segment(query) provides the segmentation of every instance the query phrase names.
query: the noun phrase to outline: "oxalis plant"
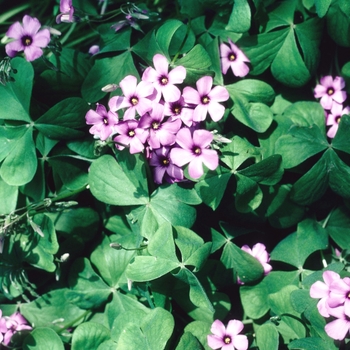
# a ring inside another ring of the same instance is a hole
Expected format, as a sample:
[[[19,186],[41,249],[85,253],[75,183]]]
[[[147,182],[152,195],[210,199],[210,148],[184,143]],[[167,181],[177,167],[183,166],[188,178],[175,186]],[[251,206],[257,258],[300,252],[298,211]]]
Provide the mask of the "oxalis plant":
[[[316,349],[320,350],[347,349],[350,336],[350,109],[347,95],[350,91],[350,8],[347,0],[197,0],[185,1],[151,0],[128,2],[113,0],[62,0],[0,1],[0,347],[4,349],[179,350],[213,349],[232,350]]]

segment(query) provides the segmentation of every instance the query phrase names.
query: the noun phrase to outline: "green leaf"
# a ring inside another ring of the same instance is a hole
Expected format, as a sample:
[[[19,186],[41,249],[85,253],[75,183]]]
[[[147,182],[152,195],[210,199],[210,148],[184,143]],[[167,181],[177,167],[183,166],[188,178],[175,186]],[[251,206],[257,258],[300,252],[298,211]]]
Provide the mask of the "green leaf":
[[[265,279],[255,285],[251,286],[241,286],[239,291],[242,305],[247,316],[253,319],[258,319],[264,316],[268,311],[270,307],[268,301],[268,290],[266,286]]]
[[[187,332],[191,334],[198,339],[202,346],[205,350],[209,350],[210,349],[207,344],[207,335],[211,333],[210,332],[211,323],[202,321],[198,320],[200,321],[194,321],[186,325],[186,326],[184,330],[185,334]]]
[[[72,341],[72,345],[71,350],[78,350],[82,349],[87,350],[96,350],[99,345],[110,338],[110,332],[107,328],[100,324],[93,322],[85,322],[77,327],[73,332]]]
[[[332,0],[315,0],[315,4],[317,15],[321,18],[325,16],[328,10],[330,5],[332,2]]]
[[[275,260],[284,262],[296,267],[296,268],[301,269],[309,255],[318,250],[322,250],[328,248],[328,238],[327,231],[317,222],[311,219],[307,219],[299,223],[299,224],[296,232],[289,235],[277,244],[271,254],[271,260]]]
[[[56,332],[50,328],[38,327],[33,330],[24,340],[23,345],[23,350],[28,350],[32,349],[39,350],[44,350],[48,349],[57,350],[64,350],[64,346],[62,341]]]
[[[206,204],[214,210],[216,210],[220,203],[225,192],[227,184],[233,173],[225,171],[223,172],[216,170],[214,175],[206,176],[203,180],[200,181],[195,184],[195,188],[198,194],[202,199],[205,204]]]
[[[329,168],[329,185],[334,192],[341,196],[345,198],[350,198],[350,189],[348,185],[350,180],[350,167],[340,159],[338,155],[332,150],[329,150],[326,155],[328,156],[328,166],[327,171]]]
[[[331,238],[343,249],[347,249],[350,245],[350,236],[347,234],[350,223],[350,214],[347,208],[343,206],[337,208],[330,213],[329,219],[327,223],[326,229]]]
[[[256,341],[259,348],[259,350],[278,350],[279,346],[279,334],[274,324],[270,323],[265,323],[257,329],[256,336]]]
[[[283,174],[283,170],[281,166],[282,161],[282,157],[277,154],[271,156],[256,163],[248,167],[238,171],[239,174],[248,177],[252,180],[265,185],[273,185],[277,183],[281,180]]]
[[[333,0],[329,8],[326,16],[328,33],[331,37],[338,45],[348,47],[350,46],[350,39],[349,35],[350,31],[350,8],[348,0]]]
[[[11,60],[12,69],[17,70],[17,73],[13,75],[15,82],[9,82],[5,85],[0,84],[0,106],[6,106],[6,108],[1,108],[0,113],[0,119],[11,120],[18,120],[30,123],[31,119],[29,115],[29,111],[32,89],[33,83],[34,71],[31,63],[20,57],[16,57]]]
[[[250,29],[251,23],[251,12],[250,7],[247,1],[243,0],[236,0],[234,3],[233,9],[230,16],[229,21],[226,27],[227,30],[235,32],[242,32],[240,33],[246,32]]]
[[[0,202],[0,213],[3,214],[8,214],[13,211],[15,210],[17,202],[18,192],[18,187],[9,185],[0,177],[0,192],[2,196],[2,200]]]
[[[57,332],[61,331],[61,330],[78,324],[82,321],[82,317],[86,314],[86,310],[80,309],[77,305],[68,303],[65,294],[68,289],[56,289],[43,295],[29,303],[24,303],[20,305],[20,312],[28,321],[33,327],[48,327],[52,328]]]
[[[85,100],[91,103],[96,102],[103,98],[107,94],[101,90],[101,89],[108,84],[118,84],[125,76],[130,75],[139,76],[134,64],[130,50],[111,58],[106,58],[96,59],[94,66],[92,68],[87,75],[83,83],[81,92],[84,99]]]
[[[61,101],[51,108],[35,122],[35,127],[47,137],[53,139],[65,140],[83,136],[82,132],[74,129],[85,127],[85,120],[81,117],[85,115],[89,108],[88,104],[80,98],[75,97],[71,97]]]
[[[350,132],[350,116],[348,115],[343,115],[340,120],[339,127],[335,136],[331,144],[334,149],[346,152],[346,153],[350,153],[350,146],[348,140],[348,136]]]
[[[195,83],[201,76],[206,75],[207,72],[212,63],[211,59],[207,51],[203,47],[201,44],[197,44],[183,57],[176,61],[176,66],[182,66],[186,68],[186,76],[185,83]]]
[[[152,256],[136,256],[134,261],[130,264],[128,266],[125,271],[126,277],[136,282],[141,282],[150,281],[160,277],[170,272],[178,267],[180,263],[167,259],[169,258],[160,258]]]
[[[97,308],[106,302],[108,297],[112,291],[110,287],[100,278],[93,269],[88,259],[79,258],[72,265],[69,277],[69,284],[72,289],[66,292],[66,296],[69,302],[78,306],[81,308],[86,309]]]
[[[18,186],[25,185],[33,179],[37,169],[37,160],[35,147],[33,139],[33,130],[31,127],[21,126],[19,132],[24,131],[21,137],[13,141],[14,143],[10,145],[10,150],[6,158],[1,165],[0,175],[7,184],[14,186]]]
[[[221,155],[220,160],[224,162],[230,169],[235,170],[246,160],[252,158],[257,158],[260,154],[256,147],[255,147],[250,143],[246,140],[236,135],[231,138],[231,142],[223,146],[221,150]]]
[[[122,283],[128,283],[124,275],[125,270],[131,260],[135,256],[135,251],[128,251],[124,249],[118,250],[112,249],[109,245],[113,242],[120,242],[117,235],[106,236],[104,234],[102,241],[91,254],[91,262],[97,269],[99,273],[104,280],[110,287],[117,288]],[[137,247],[140,239],[135,235],[129,235],[123,242],[123,247],[131,249]]]
[[[337,348],[332,346],[335,344],[330,344],[330,343],[320,338],[316,337],[307,337],[309,338],[296,339],[292,341],[288,344],[288,349],[293,349],[314,350],[334,350]]]
[[[175,350],[189,350],[187,349],[196,350],[201,350],[203,349],[196,337],[191,333],[189,332],[185,332],[181,337],[179,342]]]
[[[256,281],[262,277],[263,273],[263,268],[260,262],[255,258],[249,254],[242,250],[237,246],[231,242],[228,242],[225,246],[220,260],[222,261],[225,266],[229,269],[231,268],[235,269],[238,275],[242,282],[247,283]]]
[[[263,195],[261,190],[258,184],[253,180],[236,172],[235,176],[237,181],[237,187],[235,195],[235,206],[238,211],[242,213],[248,213],[257,209],[260,205],[262,201]]]
[[[153,59],[154,55],[158,53],[160,54],[164,54],[161,49],[157,40],[156,39],[155,31],[149,31],[145,36],[132,47],[132,51],[145,61],[148,63],[146,64],[152,65],[153,63]]]
[[[100,25],[97,29],[101,38],[101,42],[100,46],[101,48],[97,55],[108,52],[123,51],[130,49],[130,40],[132,29],[130,28],[126,28],[118,32],[112,31],[110,23]]]
[[[93,161],[89,173],[89,179],[90,189],[93,195],[99,200],[108,204],[119,205],[135,205],[148,203],[148,195],[142,187],[137,187],[129,178],[127,173],[125,173],[120,165],[111,155],[105,155]],[[143,174],[138,173],[137,176],[141,179],[143,178]]]
[[[292,126],[287,135],[283,135],[276,141],[276,153],[281,154],[283,159],[283,167],[287,169],[294,167],[298,165],[314,155],[328,148],[328,144],[324,136],[316,125],[309,127],[297,126]]]

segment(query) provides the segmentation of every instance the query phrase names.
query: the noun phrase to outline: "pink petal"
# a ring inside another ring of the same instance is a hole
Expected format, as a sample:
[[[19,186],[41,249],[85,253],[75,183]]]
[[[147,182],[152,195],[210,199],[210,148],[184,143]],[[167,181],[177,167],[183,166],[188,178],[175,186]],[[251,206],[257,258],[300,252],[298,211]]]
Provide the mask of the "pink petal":
[[[213,139],[213,134],[207,130],[201,129],[197,130],[195,130],[193,134],[193,143],[196,145],[201,147],[202,148],[209,146]]]
[[[211,170],[215,170],[218,166],[218,155],[216,151],[215,150],[207,149],[202,149],[202,153],[200,157],[203,162],[206,166],[208,168]]]
[[[33,45],[32,45],[25,47],[24,52],[27,61],[32,61],[40,57],[43,53],[42,49]]]
[[[193,115],[193,121],[198,122],[205,120],[208,110],[210,104],[205,104],[207,105],[201,104],[198,104],[194,110]],[[215,110],[215,107],[214,108]]]
[[[25,15],[23,18],[23,27],[27,34],[34,36],[39,30],[41,26],[41,25],[38,19],[37,18],[33,18],[28,15]]]
[[[215,86],[210,92],[208,95],[211,101],[223,102],[229,99],[229,94],[226,88],[222,86]]]
[[[231,67],[234,75],[238,77],[242,77],[246,76],[249,72],[249,66],[244,63],[237,60],[235,63],[236,64],[231,64]]]
[[[195,157],[195,155],[190,151],[178,147],[174,147],[176,148],[171,149],[170,153],[170,157],[172,161],[175,165],[180,166],[180,167],[192,161]]]
[[[323,298],[328,296],[329,294],[329,287],[324,283],[320,281],[317,281],[311,285],[310,292],[310,296],[313,298]]]
[[[49,44],[50,40],[50,33],[48,29],[44,29],[40,31],[34,36],[33,37],[33,41],[32,45],[44,48],[45,47]]]
[[[333,88],[334,86],[335,90],[342,90],[345,86],[345,82],[343,78],[339,76],[336,76],[334,79],[333,84]]]
[[[7,37],[17,39],[21,39],[24,34],[24,31],[22,25],[19,23],[21,22],[16,22],[12,24],[7,31],[6,34]]]
[[[142,77],[142,81],[153,82],[157,80],[158,74],[154,68],[150,67],[148,67],[143,73]]]
[[[159,76],[164,75],[168,76],[168,70],[169,64],[165,56],[164,56],[160,54],[156,54],[153,58],[153,60],[154,66]]]
[[[243,335],[238,335],[234,338],[233,339],[233,343],[234,347],[238,350],[247,350],[249,345],[247,336]]]
[[[333,86],[333,79],[331,75],[327,75],[329,76],[325,76],[320,79],[320,81],[321,85],[322,85],[327,88]]]
[[[135,77],[136,76],[128,75],[121,81],[119,85],[122,90],[124,95],[127,97],[132,97],[135,93],[136,88],[137,84],[137,78]]]
[[[226,334],[232,337],[233,338],[243,330],[244,326],[242,322],[238,320],[230,320],[228,323],[226,330]]]
[[[191,87],[187,86],[186,86],[183,91],[182,97],[183,96],[185,102],[189,104],[199,104],[201,103],[200,98],[198,91]]]
[[[349,322],[345,320],[341,319],[337,319],[325,325],[325,330],[328,335],[329,336],[334,339],[339,340],[343,340],[346,336],[349,330]]]
[[[168,77],[169,75],[169,82],[172,84],[181,84],[184,80],[186,77],[186,69],[182,66],[177,66],[169,72]]]
[[[336,280],[340,279],[340,275],[337,273],[333,271],[328,270],[324,272],[322,276],[323,276],[323,279],[328,286],[335,280]]]
[[[201,78],[196,82],[197,89],[200,96],[203,96],[208,95],[211,90],[213,79],[211,76],[205,76]]]
[[[187,128],[183,128],[179,130],[177,134],[176,141],[179,145],[181,147],[184,149],[188,150],[192,150],[193,144],[191,133],[189,129]]]
[[[218,349],[225,345],[225,344],[221,338],[215,335],[208,335],[207,338],[208,346],[213,349]]]
[[[173,102],[178,101],[181,96],[181,94],[180,90],[176,86],[169,84],[165,86],[164,86],[162,90],[163,96],[165,101],[168,102]]]
[[[225,112],[225,107],[222,105],[214,101],[211,101],[208,106],[208,110],[209,114],[213,121],[217,122],[218,121],[222,118]]]
[[[194,179],[196,179],[200,178],[203,174],[203,168],[202,164],[203,164],[201,157],[195,156],[189,164],[188,171],[189,171],[189,175]]]

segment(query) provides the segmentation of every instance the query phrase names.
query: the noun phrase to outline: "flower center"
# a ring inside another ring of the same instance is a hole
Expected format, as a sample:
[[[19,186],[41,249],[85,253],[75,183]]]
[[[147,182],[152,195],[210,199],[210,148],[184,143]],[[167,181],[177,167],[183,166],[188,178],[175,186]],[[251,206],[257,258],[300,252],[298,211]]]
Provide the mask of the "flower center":
[[[29,36],[23,36],[22,39],[22,44],[25,46],[30,46],[32,43],[32,38]]]
[[[162,159],[161,163],[165,166],[168,166],[170,162],[168,158],[163,158],[165,159]]]
[[[236,57],[234,53],[230,53],[228,59],[230,60],[228,61],[232,61],[231,62],[236,60]]]
[[[231,342],[232,341],[230,336],[225,335],[225,338],[224,336],[223,340],[225,344],[230,344]]]
[[[327,91],[327,93],[329,96],[334,94],[334,89],[332,88],[328,88]]]
[[[103,123],[106,125],[108,125],[108,118],[106,117],[103,118]]]
[[[167,85],[168,83],[168,78],[165,76],[161,76],[159,80],[162,86],[163,85]]]
[[[201,153],[201,148],[197,146],[196,145],[193,149],[193,153],[196,155],[200,155],[202,152]]]
[[[204,104],[208,104],[210,102],[210,98],[207,96],[203,96],[201,99],[202,103]]]
[[[182,109],[182,105],[177,102],[176,102],[172,104],[171,107],[171,111],[174,115],[178,115],[181,114]]]
[[[137,105],[139,101],[137,97],[133,96],[134,97],[131,97],[130,101],[133,106]]]
[[[130,137],[134,137],[135,135],[135,131],[133,130],[129,130],[128,133],[129,138]]]
[[[160,128],[160,124],[157,122],[153,122],[151,126],[153,128],[151,129],[158,130]]]
[[[342,116],[339,116],[335,118],[336,123],[340,123],[341,117]],[[349,294],[349,299],[350,297],[350,292]]]

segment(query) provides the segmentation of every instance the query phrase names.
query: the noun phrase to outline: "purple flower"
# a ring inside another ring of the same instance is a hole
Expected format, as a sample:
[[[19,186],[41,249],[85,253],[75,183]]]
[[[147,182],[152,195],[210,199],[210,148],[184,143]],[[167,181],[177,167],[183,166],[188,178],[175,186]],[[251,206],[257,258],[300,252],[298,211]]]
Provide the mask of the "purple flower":
[[[12,337],[16,332],[24,330],[30,330],[33,328],[27,324],[27,322],[23,316],[18,312],[16,312],[10,316],[1,318],[0,323],[0,332],[4,333],[3,340],[3,344],[8,345],[10,342]]]
[[[184,178],[183,174],[183,170],[179,167],[173,164],[169,156],[170,151],[170,147],[162,147],[153,151],[149,160],[149,164],[154,167],[154,179],[155,183],[161,184],[163,181],[163,177],[167,182],[171,183],[180,181]]]
[[[344,339],[349,331],[350,331],[350,322],[349,317],[345,314],[344,309],[343,307],[338,307],[330,310],[330,314],[335,317],[337,318],[325,326],[325,330],[329,337],[340,341]]]
[[[206,130],[195,130],[192,137],[191,132],[188,128],[181,128],[176,135],[176,142],[180,147],[173,148],[170,153],[170,157],[174,164],[181,167],[189,162],[189,175],[195,179],[200,178],[203,174],[203,163],[211,170],[215,170],[218,165],[218,155],[216,151],[208,148],[213,139],[213,134]]]
[[[317,84],[316,88],[314,90],[314,94],[315,98],[321,98],[320,102],[323,108],[329,110],[331,109],[334,101],[340,104],[344,102],[347,96],[345,91],[341,91],[345,86],[345,82],[343,78],[339,76],[335,77],[333,81],[332,76],[325,76],[320,79],[321,84]]]
[[[182,95],[178,101],[170,102],[165,102],[164,105],[164,114],[167,116],[171,116],[171,119],[181,119],[184,124],[189,127],[192,126],[193,120],[193,115],[194,111],[192,108],[188,108],[183,98]]]
[[[96,111],[90,109],[86,114],[85,118],[88,125],[93,125],[89,130],[90,133],[99,137],[103,141],[105,140],[114,133],[114,126],[118,124],[119,120],[118,115],[110,111],[107,111],[104,105],[97,103]]]
[[[160,104],[155,103],[151,112],[147,113],[141,117],[139,127],[144,129],[149,128],[150,132],[148,142],[152,149],[156,149],[162,146],[172,145],[175,141],[176,135],[175,135],[181,127],[181,120],[177,119],[172,121],[163,121],[164,117],[164,106]]]
[[[327,120],[326,125],[331,126],[328,131],[327,136],[331,138],[334,138],[339,126],[340,118],[341,120],[342,115],[350,113],[350,108],[348,107],[343,108],[342,104],[341,104],[334,102],[332,106],[331,110],[327,117]]]
[[[163,94],[164,100],[171,102],[180,100],[181,93],[178,87],[173,84],[181,84],[186,76],[186,69],[182,66],[176,67],[169,72],[169,64],[165,56],[157,54],[153,57],[153,61],[155,69],[149,66],[143,73],[142,80],[153,83],[158,93],[157,101],[160,99],[160,94]]]
[[[137,78],[131,75],[127,75],[119,84],[124,96],[116,96],[112,97],[109,101],[109,108],[114,112],[120,109],[124,108],[128,108],[124,114],[124,120],[128,120],[135,119],[136,110],[140,117],[152,109],[152,95],[154,91],[154,88],[152,84],[144,81],[142,81],[137,85]]]
[[[228,100],[229,96],[228,92],[225,87],[219,86],[215,86],[212,90],[212,85],[213,81],[212,77],[208,76],[204,76],[196,82],[197,90],[191,87],[185,87],[183,91],[183,96],[186,103],[196,105],[193,116],[193,121],[199,122],[204,120],[208,112],[213,120],[216,121],[220,120],[223,116],[225,111],[225,107],[218,103]]]
[[[226,74],[230,66],[235,76],[242,77],[246,76],[249,72],[249,67],[244,62],[251,62],[240,49],[228,38],[230,46],[223,43],[220,45],[220,49],[221,65],[223,74]]]
[[[215,320],[211,327],[211,331],[213,334],[207,336],[208,345],[211,349],[232,350],[248,350],[248,340],[247,336],[238,334],[243,330],[244,326],[242,322],[238,320],[230,320],[226,328],[223,323],[219,320]]]
[[[328,304],[330,308],[335,308],[339,306],[343,306],[345,314],[349,317],[350,317],[350,278],[346,277],[342,279],[337,279],[333,280],[330,286],[330,291],[328,300]]]
[[[61,12],[56,18],[56,23],[60,23],[63,22],[69,23],[74,22],[73,16],[74,12],[74,8],[72,5],[72,0],[60,0],[60,12]]]
[[[120,134],[113,139],[117,143],[116,147],[119,149],[122,149],[129,144],[131,154],[138,153],[143,151],[145,143],[148,137],[148,131],[139,127],[139,122],[135,120],[126,120],[128,121],[121,122],[115,126],[115,130]]]
[[[263,243],[258,243],[254,245],[252,249],[247,245],[244,245],[240,248],[244,251],[248,253],[257,259],[262,265],[264,270],[264,274],[266,275],[270,273],[272,269],[272,267],[268,262],[270,261],[270,257],[267,251],[266,252],[266,247]]]
[[[317,305],[318,310],[321,315],[325,317],[330,317],[329,310],[330,308],[328,304],[328,300],[330,292],[330,287],[333,281],[340,279],[340,277],[338,273],[331,271],[325,271],[323,274],[323,278],[324,282],[320,281],[313,283],[310,289],[310,296],[313,298],[320,298],[320,299]]]
[[[17,52],[24,51],[25,57],[27,61],[32,61],[38,58],[44,54],[42,48],[44,48],[49,44],[50,40],[50,33],[49,29],[45,29],[39,30],[41,25],[37,18],[33,18],[27,15],[23,16],[23,26],[18,22],[16,22],[10,26],[6,34],[10,38],[16,39],[5,46],[6,52],[8,56],[13,57],[15,56]]]
[[[99,45],[92,45],[89,49],[89,51],[88,51],[90,55],[94,55],[98,53],[99,53],[100,49]]]
[[[130,15],[126,15],[125,18],[127,19],[119,21],[112,25],[111,28],[115,30],[115,32],[117,32],[121,30],[123,28],[127,26],[129,26],[134,27],[134,28],[139,30],[140,29],[135,19]]]

